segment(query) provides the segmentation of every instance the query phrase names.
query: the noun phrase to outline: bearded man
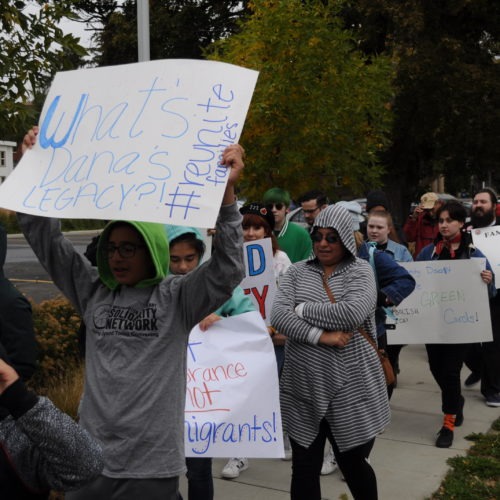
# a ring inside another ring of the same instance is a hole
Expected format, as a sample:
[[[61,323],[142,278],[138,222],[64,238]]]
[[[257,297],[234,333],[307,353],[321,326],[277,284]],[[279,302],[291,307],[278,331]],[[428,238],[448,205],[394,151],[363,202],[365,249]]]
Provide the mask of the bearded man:
[[[497,293],[496,297],[490,300],[490,310],[493,334],[493,341],[479,344],[471,344],[465,363],[472,372],[465,381],[465,386],[470,387],[481,380],[481,392],[485,399],[486,405],[492,407],[500,407],[500,293]],[[497,194],[490,188],[483,188],[474,195],[472,207],[470,225],[471,229],[493,226],[500,226],[500,219],[496,218]],[[500,275],[495,278],[500,280]]]

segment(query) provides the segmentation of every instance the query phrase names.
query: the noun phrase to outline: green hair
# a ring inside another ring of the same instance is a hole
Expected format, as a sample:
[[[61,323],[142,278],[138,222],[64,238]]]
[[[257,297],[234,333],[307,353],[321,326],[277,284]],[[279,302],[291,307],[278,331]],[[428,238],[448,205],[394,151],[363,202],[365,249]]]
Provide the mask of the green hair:
[[[268,190],[264,193],[263,198],[263,204],[278,203],[282,203],[289,208],[291,201],[290,194],[286,191],[280,188],[275,187]]]

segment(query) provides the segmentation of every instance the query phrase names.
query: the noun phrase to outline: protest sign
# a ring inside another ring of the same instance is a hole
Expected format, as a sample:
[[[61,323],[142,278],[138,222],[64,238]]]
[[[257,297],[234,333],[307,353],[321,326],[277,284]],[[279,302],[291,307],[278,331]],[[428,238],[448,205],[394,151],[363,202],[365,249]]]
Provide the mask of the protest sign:
[[[255,311],[223,319],[213,324],[206,332],[201,332],[197,326],[191,332],[188,345],[187,388],[185,412],[185,456],[228,457],[234,456],[275,458],[284,456],[277,370],[273,345],[260,314]]]
[[[239,284],[246,294],[250,296],[265,322],[269,327],[272,306],[277,289],[276,280],[274,275],[272,243],[270,238],[263,239],[244,243],[245,279]]]
[[[257,72],[221,62],[179,59],[175,60],[159,60],[125,65],[61,72],[56,75],[46,100],[40,120],[37,144],[25,154],[14,171],[0,187],[1,207],[30,214],[66,218],[125,219],[204,227],[214,227],[227,179],[227,169],[218,163],[226,146],[238,142],[257,78]]]
[[[492,334],[487,286],[480,277],[480,271],[485,268],[485,259],[474,259],[399,263],[417,280],[414,292],[400,303],[394,310],[397,321],[396,329],[387,331],[388,344],[458,343],[472,343],[492,340]]]
[[[491,226],[489,227],[472,229],[471,232],[474,245],[485,255],[489,262],[495,275],[495,280],[496,288],[500,289],[500,226]]]

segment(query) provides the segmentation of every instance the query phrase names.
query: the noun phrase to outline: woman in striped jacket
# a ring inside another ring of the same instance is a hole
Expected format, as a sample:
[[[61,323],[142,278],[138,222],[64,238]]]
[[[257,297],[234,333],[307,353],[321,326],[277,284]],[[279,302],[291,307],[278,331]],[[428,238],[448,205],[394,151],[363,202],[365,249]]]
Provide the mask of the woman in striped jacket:
[[[376,435],[389,424],[390,416],[385,380],[376,352],[359,331],[360,326],[375,340],[376,334],[374,315],[377,295],[372,269],[367,262],[356,257],[356,249],[349,212],[341,206],[331,205],[318,215],[311,233],[314,255],[308,260],[293,264],[282,279],[273,307],[272,324],[288,337],[284,367],[281,380],[281,404],[285,428],[290,437],[293,452],[291,500],[321,499],[320,475],[326,438],[331,442],[340,468],[355,499],[377,499],[377,487],[375,474],[368,461]]]

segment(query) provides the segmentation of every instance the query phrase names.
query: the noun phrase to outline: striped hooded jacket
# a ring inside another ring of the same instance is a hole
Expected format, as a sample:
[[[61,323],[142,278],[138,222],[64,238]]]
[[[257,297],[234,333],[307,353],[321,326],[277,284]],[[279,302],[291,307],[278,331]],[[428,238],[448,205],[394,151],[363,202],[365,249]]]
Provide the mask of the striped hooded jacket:
[[[384,376],[375,350],[357,330],[360,325],[375,339],[376,335],[374,314],[376,303],[376,288],[372,269],[366,261],[357,258],[351,218],[348,211],[341,206],[331,205],[321,212],[316,219],[315,227],[332,228],[337,231],[346,250],[346,256],[327,280],[336,302],[332,304],[322,284],[323,270],[318,260],[313,256],[308,260],[294,264],[283,278],[273,306],[272,323],[277,329],[288,337],[284,367],[281,379],[281,403],[284,425],[291,438],[307,448],[317,436],[321,420],[326,418],[341,452],[365,443],[373,438],[389,423],[390,413]],[[344,348],[332,347],[318,344],[319,336],[323,330],[333,331],[338,330],[354,332],[354,336]]]

